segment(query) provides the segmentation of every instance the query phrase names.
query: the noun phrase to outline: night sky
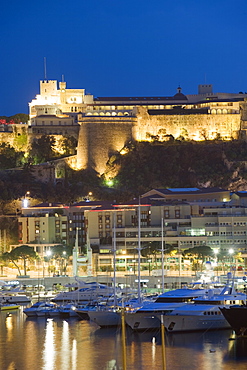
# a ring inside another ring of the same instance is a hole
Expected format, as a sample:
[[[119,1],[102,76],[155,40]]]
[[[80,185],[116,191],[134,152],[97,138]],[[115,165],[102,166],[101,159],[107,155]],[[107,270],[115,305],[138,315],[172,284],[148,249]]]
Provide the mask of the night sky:
[[[63,74],[68,88],[85,88],[86,92],[98,96],[173,96],[179,84],[184,94],[196,94],[198,84],[212,83],[214,92],[247,92],[246,62],[247,58],[247,0],[172,0],[71,0],[12,0],[2,2],[0,11],[1,19],[0,40],[1,44],[0,75],[0,114],[9,116],[18,113],[28,113],[28,104],[39,91],[39,80],[44,79],[44,58],[46,58],[47,79],[55,79],[61,81]]]

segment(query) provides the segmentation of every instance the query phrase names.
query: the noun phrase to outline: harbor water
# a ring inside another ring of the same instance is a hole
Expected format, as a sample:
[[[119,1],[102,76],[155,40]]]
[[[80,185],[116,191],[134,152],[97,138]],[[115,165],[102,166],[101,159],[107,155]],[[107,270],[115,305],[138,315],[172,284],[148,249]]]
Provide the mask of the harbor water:
[[[95,324],[90,322],[72,318],[66,320],[58,318],[27,318],[21,309],[9,312],[0,312],[0,370],[118,370],[123,369],[123,352],[121,328],[101,329]],[[230,370],[234,369],[247,370],[247,339],[235,339],[232,330],[221,330],[209,332],[182,333],[166,334],[165,343],[166,370],[181,370],[186,369],[195,370]],[[161,331],[138,333],[126,330],[126,362],[128,370],[152,370],[163,369],[162,361]]]

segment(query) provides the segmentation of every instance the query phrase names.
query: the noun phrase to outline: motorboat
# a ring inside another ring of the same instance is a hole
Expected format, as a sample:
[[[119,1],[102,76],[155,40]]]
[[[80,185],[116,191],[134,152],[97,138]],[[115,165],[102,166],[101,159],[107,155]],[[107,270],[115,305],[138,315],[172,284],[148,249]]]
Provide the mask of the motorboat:
[[[102,328],[107,327],[112,327],[120,325],[121,319],[121,308],[112,306],[113,307],[105,307],[101,309],[97,308],[98,309],[92,309],[87,311],[90,321],[94,322],[95,323]]]
[[[237,336],[245,336],[247,333],[247,307],[246,303],[241,305],[233,305],[229,307],[224,307],[220,308],[220,310],[232,329],[234,330]]]
[[[26,294],[22,294],[25,293],[18,288],[17,289],[2,291],[0,293],[0,304],[2,303],[27,304],[31,302],[31,299]]]
[[[20,305],[14,304],[4,303],[6,304],[0,304],[0,311],[7,311],[19,309]]]
[[[50,317],[59,316],[59,311],[56,304],[47,302],[45,301],[39,301],[35,303],[30,307],[26,308],[22,311],[29,317]]]
[[[100,284],[95,282],[93,283],[85,283],[81,288],[80,285],[77,289],[69,291],[64,291],[59,293],[53,298],[52,299],[53,302],[68,302],[87,303],[101,299],[99,298],[105,299],[109,298],[110,299],[114,293],[114,289],[113,288],[103,284]]]
[[[60,305],[58,306],[59,312],[59,316],[63,318],[76,317],[78,317],[76,310],[77,309],[77,305],[73,303],[66,303],[68,304]]]
[[[165,315],[171,312],[176,308],[183,305],[188,302],[191,302],[194,298],[201,297],[208,292],[208,288],[201,288],[196,286],[196,288],[191,288],[185,287],[165,292],[161,294],[153,301],[149,301],[139,304],[139,307],[136,308],[125,313],[125,323],[129,326],[134,330],[148,330],[153,329],[160,328],[160,316],[161,314]]]
[[[246,302],[246,293],[237,292],[234,288],[234,279],[231,283],[229,279],[222,291],[219,294],[212,289],[204,296],[193,299],[194,301],[173,309],[163,317],[165,327],[168,332],[175,332],[203,330],[226,329],[230,327],[229,321],[227,321],[222,313],[222,309],[229,307],[232,305],[240,305]]]

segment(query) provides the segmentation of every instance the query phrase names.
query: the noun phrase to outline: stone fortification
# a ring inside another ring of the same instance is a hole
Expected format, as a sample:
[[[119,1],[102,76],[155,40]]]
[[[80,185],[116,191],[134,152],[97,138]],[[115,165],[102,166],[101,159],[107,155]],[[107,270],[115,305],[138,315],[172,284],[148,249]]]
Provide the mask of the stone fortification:
[[[142,111],[137,116],[137,122],[134,135],[137,141],[149,140],[150,137],[155,136],[160,140],[165,140],[166,135],[171,135],[176,139],[182,136],[186,139],[194,140],[198,141],[207,139],[212,140],[220,136],[222,139],[227,140],[238,138],[240,129],[240,116],[237,114],[223,114],[219,115],[205,114],[181,114],[165,115],[167,114],[144,115]]]
[[[177,114],[169,115],[164,114],[156,115],[150,115],[146,109],[142,108],[138,108],[135,117],[103,117],[95,116],[82,118],[78,142],[77,159],[77,167],[80,169],[90,166],[100,173],[104,173],[109,156],[115,152],[121,150],[127,142],[131,140],[142,141],[153,140],[154,136],[157,140],[163,141],[172,136],[176,139],[181,137],[192,140],[210,140],[221,137],[224,140],[237,139],[240,131],[240,115],[236,114],[223,114],[219,115],[205,114],[185,114],[181,115]]]
[[[182,137],[185,139],[196,140],[214,139],[220,136],[222,139],[229,140],[238,138],[240,132],[244,134],[247,130],[247,116],[246,101],[241,106],[241,114],[187,114],[187,112],[171,114],[167,114],[164,112],[154,112],[142,107],[135,108],[130,116],[80,116],[79,125],[77,156],[77,169],[82,169],[91,167],[101,174],[105,172],[107,162],[110,156],[124,147],[126,143],[133,140],[140,141],[144,141],[156,139],[162,141],[166,140],[172,136],[176,139]],[[8,143],[17,150],[27,151],[31,142],[44,134],[51,134],[55,137],[58,147],[63,135],[56,135],[55,131],[35,132],[26,125],[13,125],[10,132],[0,132],[0,143]],[[74,161],[71,167],[75,168]]]
[[[134,140],[132,130],[136,120],[136,117],[101,117],[83,117],[80,123],[81,126],[79,134],[77,154],[77,166],[79,170],[88,167],[92,167],[101,174],[105,171],[106,165],[110,155],[122,149],[128,141]]]

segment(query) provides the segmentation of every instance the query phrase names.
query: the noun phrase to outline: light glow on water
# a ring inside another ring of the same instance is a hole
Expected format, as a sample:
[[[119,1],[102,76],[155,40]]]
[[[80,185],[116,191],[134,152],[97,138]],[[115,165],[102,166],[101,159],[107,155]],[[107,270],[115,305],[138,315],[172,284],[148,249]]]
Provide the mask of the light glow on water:
[[[43,370],[53,370],[56,368],[55,365],[55,347],[54,343],[55,337],[54,333],[53,320],[51,319],[47,319],[47,323],[45,331],[45,337],[43,355],[44,363]]]
[[[41,318],[27,319],[21,310],[12,313],[10,317],[6,317],[6,313],[0,312],[0,370],[34,370],[105,370],[122,369],[122,345],[120,328],[100,329],[96,324],[86,321],[74,319],[63,320],[59,318],[49,319]],[[165,348],[166,368],[177,370],[230,370],[234,369],[247,370],[247,340],[228,340],[233,337],[231,330],[219,331],[207,332],[167,334],[165,340]],[[162,353],[160,332],[152,332],[136,333],[126,330],[126,344],[127,370],[153,370],[162,369]]]
[[[72,370],[76,370],[77,368],[77,342],[74,338],[72,341],[71,360],[72,358]]]

